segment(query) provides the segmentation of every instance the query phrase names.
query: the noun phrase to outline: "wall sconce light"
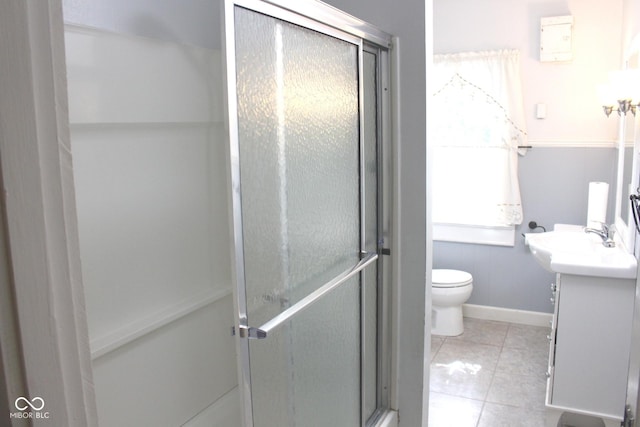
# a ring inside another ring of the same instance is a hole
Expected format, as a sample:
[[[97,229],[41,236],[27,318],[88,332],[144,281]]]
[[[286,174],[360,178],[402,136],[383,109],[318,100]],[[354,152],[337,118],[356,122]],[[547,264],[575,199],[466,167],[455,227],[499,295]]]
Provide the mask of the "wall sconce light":
[[[619,116],[626,115],[626,113],[630,111],[635,117],[637,106],[640,104],[636,105],[632,104],[632,100],[627,99],[625,100],[618,100],[618,106],[614,111],[617,111]],[[612,105],[603,105],[603,110],[608,118],[614,110],[614,106]]]
[[[631,70],[615,71],[609,74],[609,79],[608,83],[598,87],[599,96],[605,113],[608,118],[613,111],[617,111],[619,116],[626,115],[629,111],[635,116],[636,110],[640,105],[640,70],[633,69]]]

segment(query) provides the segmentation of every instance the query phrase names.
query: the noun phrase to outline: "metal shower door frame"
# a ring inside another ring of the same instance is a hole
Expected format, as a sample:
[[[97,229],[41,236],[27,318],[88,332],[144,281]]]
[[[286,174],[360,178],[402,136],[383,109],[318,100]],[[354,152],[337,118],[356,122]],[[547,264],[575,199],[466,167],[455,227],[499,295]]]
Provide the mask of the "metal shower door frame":
[[[251,401],[251,381],[249,339],[266,338],[267,334],[329,292],[360,272],[369,265],[378,261],[380,275],[382,257],[378,258],[378,251],[369,254],[364,251],[365,241],[365,213],[363,208],[364,190],[363,168],[364,164],[363,107],[363,51],[365,43],[370,50],[372,45],[386,51],[391,48],[391,36],[364,22],[348,15],[324,3],[311,0],[223,0],[223,23],[224,27],[223,56],[226,60],[225,75],[226,120],[228,124],[231,194],[232,246],[232,276],[234,283],[234,310],[236,322],[233,329],[238,336],[236,343],[238,366],[239,389],[242,402],[242,416],[245,427],[253,427],[253,413]],[[260,327],[248,326],[244,264],[238,123],[237,112],[234,11],[236,7],[241,7],[298,25],[348,42],[358,46],[359,134],[360,160],[360,238],[361,258],[360,262]],[[379,381],[387,382],[390,378],[390,371],[378,363]],[[382,335],[388,336],[388,320],[379,319]],[[389,396],[382,396],[378,386],[378,401],[388,405]],[[377,71],[388,79],[388,67],[382,66]],[[380,127],[388,125],[378,112]],[[378,146],[382,137],[384,130],[378,129]],[[388,339],[384,338],[378,344],[379,350]],[[381,303],[377,311],[385,308]],[[362,419],[363,426],[368,420]],[[378,191],[382,190],[378,182]]]

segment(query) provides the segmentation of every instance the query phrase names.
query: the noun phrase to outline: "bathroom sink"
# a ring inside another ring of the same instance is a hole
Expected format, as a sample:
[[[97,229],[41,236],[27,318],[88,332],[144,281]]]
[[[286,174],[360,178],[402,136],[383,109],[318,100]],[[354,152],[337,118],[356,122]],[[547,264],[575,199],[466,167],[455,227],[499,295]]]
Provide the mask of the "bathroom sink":
[[[584,232],[584,227],[571,226],[544,233],[531,233],[525,234],[525,242],[529,247],[532,254],[542,267],[551,272],[579,275],[618,278],[636,278],[637,261],[634,256],[628,253],[622,248],[617,246],[610,248],[603,246],[601,238],[594,234]]]

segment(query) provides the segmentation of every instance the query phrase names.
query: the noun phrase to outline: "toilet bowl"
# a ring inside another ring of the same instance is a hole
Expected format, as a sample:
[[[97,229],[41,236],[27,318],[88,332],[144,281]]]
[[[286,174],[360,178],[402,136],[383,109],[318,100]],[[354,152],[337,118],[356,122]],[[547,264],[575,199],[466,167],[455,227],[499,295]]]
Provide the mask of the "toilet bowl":
[[[468,300],[471,294],[473,287],[473,279],[471,274],[467,272],[457,270],[441,269],[433,269],[432,274],[432,334],[446,336],[456,336],[462,334],[464,329],[463,322],[462,304]]]

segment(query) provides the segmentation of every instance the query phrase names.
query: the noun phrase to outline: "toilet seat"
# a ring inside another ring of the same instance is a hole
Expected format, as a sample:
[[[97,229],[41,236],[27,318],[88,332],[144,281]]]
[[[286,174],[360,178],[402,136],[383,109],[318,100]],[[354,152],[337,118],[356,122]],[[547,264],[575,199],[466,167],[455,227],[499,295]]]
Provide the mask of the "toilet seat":
[[[432,287],[437,288],[453,288],[467,286],[472,283],[472,275],[469,273],[464,271],[447,269],[434,269],[432,272]]]

